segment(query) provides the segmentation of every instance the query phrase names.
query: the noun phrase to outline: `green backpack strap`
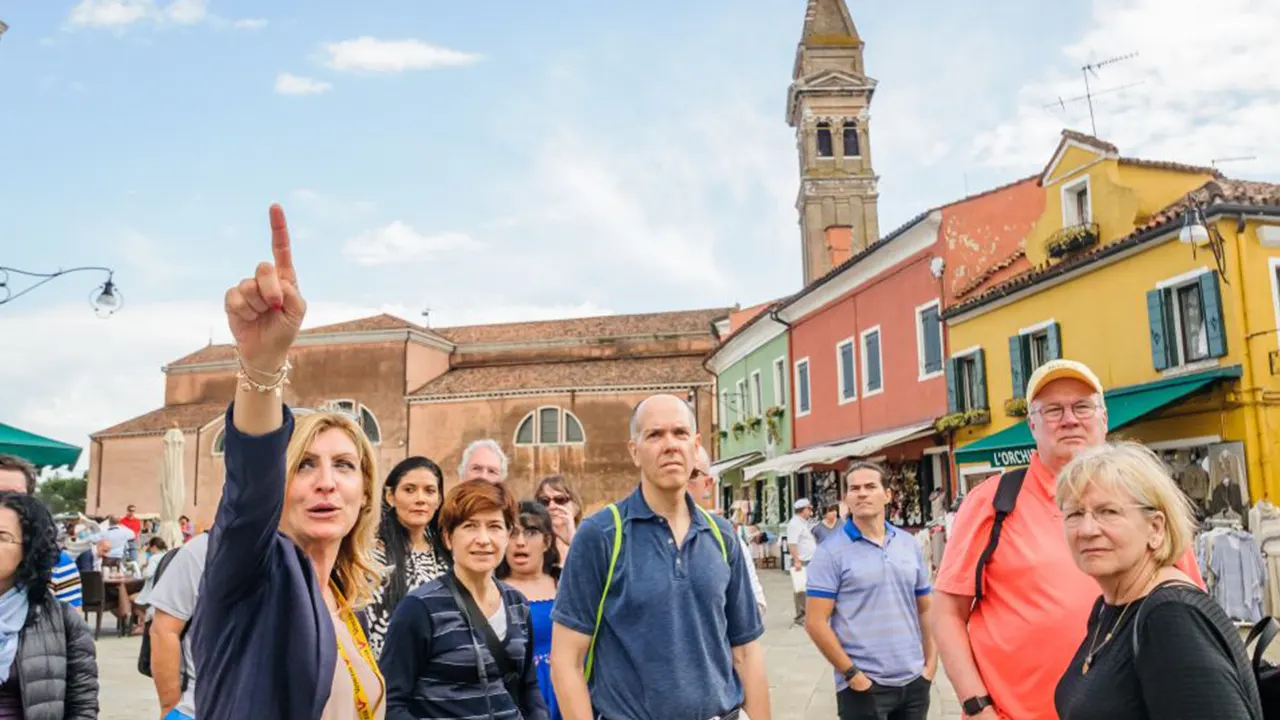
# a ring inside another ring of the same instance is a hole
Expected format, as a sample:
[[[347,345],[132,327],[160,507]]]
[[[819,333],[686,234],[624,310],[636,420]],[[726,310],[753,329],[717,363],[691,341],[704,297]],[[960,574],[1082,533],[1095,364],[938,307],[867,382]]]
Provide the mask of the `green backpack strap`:
[[[603,590],[598,607],[596,619],[586,660],[585,669],[585,680],[589,682],[592,673],[594,654],[594,648],[602,620],[604,606],[611,584],[622,544],[623,530],[621,517],[617,505],[612,503],[607,506],[613,515],[614,523],[614,542]]]
[[[585,680],[589,682],[592,674],[594,655],[594,649],[602,620],[605,603],[613,578],[623,539],[623,530],[621,516],[616,504],[611,504],[607,506],[613,516],[614,522],[614,542],[606,577],[597,612],[594,629],[592,635],[585,666]],[[728,564],[728,556],[727,549],[722,532],[711,513],[700,506],[696,506],[705,517],[720,547],[724,561]]]
[[[722,556],[725,562],[728,563],[728,557],[727,548],[721,531],[712,514],[701,506],[695,505],[698,509],[705,517],[712,531],[720,546],[722,552]]]

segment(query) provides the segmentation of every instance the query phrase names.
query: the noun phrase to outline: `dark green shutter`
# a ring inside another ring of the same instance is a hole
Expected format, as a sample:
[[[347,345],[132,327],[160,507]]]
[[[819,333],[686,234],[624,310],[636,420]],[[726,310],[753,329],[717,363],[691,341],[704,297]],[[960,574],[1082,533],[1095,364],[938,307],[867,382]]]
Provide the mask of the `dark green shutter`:
[[[1158,371],[1168,369],[1172,364],[1170,356],[1172,338],[1165,332],[1169,325],[1166,316],[1164,298],[1164,290],[1158,289],[1146,292],[1151,351],[1154,369]]]
[[[1049,360],[1055,360],[1063,358],[1060,323],[1054,322],[1048,326],[1046,331],[1047,335],[1049,355]]]
[[[1199,284],[1207,333],[1209,356],[1214,357],[1224,357],[1227,353],[1227,344],[1219,279],[1217,272],[1208,272],[1199,276]]]
[[[1009,349],[1013,397],[1020,398],[1024,396],[1028,377],[1027,369],[1029,365],[1028,346],[1023,335],[1017,334],[1009,338]]]
[[[977,407],[983,409],[989,408],[985,360],[985,352],[981,349],[977,349],[973,356],[973,360],[975,367],[976,388],[975,390]]]
[[[945,371],[947,391],[947,403],[948,413],[954,413],[958,411],[958,407],[956,375],[956,363],[954,359],[945,361]]]

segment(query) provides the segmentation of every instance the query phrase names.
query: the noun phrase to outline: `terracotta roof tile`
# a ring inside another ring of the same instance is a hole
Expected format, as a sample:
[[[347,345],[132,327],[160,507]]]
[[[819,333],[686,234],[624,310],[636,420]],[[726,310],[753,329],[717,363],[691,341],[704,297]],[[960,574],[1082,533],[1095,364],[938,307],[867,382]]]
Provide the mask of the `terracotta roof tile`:
[[[1280,184],[1219,178],[1208,182],[1155,214],[1124,237],[1058,263],[1038,266],[951,307],[943,313],[943,317],[952,317],[1075,269],[1086,266],[1121,251],[1155,239],[1178,223],[1191,205],[1189,198],[1194,198],[1211,216],[1214,205],[1240,205],[1261,208],[1269,208],[1280,215]]]
[[[174,426],[182,430],[194,430],[207,424],[226,411],[227,403],[207,403],[201,404],[174,405],[160,408],[92,434],[92,438],[139,433],[163,432]]]
[[[384,313],[374,316],[310,328],[303,329],[300,334],[305,335],[392,330],[398,330],[407,329],[428,332],[426,328],[397,317]]]
[[[679,385],[710,382],[711,376],[702,365],[702,358],[695,356],[618,359],[539,363],[454,369],[413,391],[412,396],[443,396],[496,391],[531,390],[574,387],[579,388],[665,384]]]
[[[626,315],[611,315],[571,319],[435,328],[435,333],[458,345],[530,341],[545,338],[574,339],[636,335],[699,332],[710,333],[712,322],[733,312],[734,308],[723,307],[697,310]]]
[[[229,344],[211,344],[170,363],[169,366],[179,366],[228,361],[235,358],[234,346]]]
[[[1062,133],[1063,138],[1091,146],[1099,150],[1107,153],[1118,154],[1118,148],[1113,144],[1100,139],[1094,136],[1068,129],[1064,129]]]
[[[1142,159],[1138,158],[1121,157],[1117,162],[1121,165],[1125,165],[1199,174],[1209,174],[1217,178],[1223,177],[1219,170],[1212,167],[1198,166],[1174,162]]]

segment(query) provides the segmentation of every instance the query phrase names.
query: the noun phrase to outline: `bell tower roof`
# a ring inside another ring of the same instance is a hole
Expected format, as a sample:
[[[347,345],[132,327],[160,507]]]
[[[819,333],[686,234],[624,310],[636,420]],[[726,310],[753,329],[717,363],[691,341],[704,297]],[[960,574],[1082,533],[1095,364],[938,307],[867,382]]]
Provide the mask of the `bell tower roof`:
[[[844,0],[808,0],[803,29],[800,44],[816,47],[860,46],[862,43]]]

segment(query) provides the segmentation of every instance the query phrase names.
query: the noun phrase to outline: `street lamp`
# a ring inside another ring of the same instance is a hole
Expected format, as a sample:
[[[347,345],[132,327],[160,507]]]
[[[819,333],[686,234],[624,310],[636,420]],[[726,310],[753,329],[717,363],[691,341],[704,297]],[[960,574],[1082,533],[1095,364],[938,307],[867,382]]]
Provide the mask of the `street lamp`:
[[[13,301],[40,286],[60,276],[76,272],[87,271],[104,272],[107,276],[105,282],[93,290],[89,297],[90,305],[101,318],[109,317],[123,306],[124,297],[113,281],[113,272],[109,267],[87,266],[64,269],[51,273],[37,273],[4,266],[0,266],[0,306]],[[10,286],[10,273],[38,279],[28,286],[16,291]]]
[[[1183,244],[1191,246],[1194,259],[1196,252],[1196,248],[1208,245],[1214,256],[1218,270],[1223,282],[1229,284],[1226,274],[1225,259],[1226,243],[1215,223],[1210,223],[1206,221],[1203,207],[1195,197],[1188,196],[1189,206],[1184,216],[1183,225],[1178,234],[1179,241]]]

